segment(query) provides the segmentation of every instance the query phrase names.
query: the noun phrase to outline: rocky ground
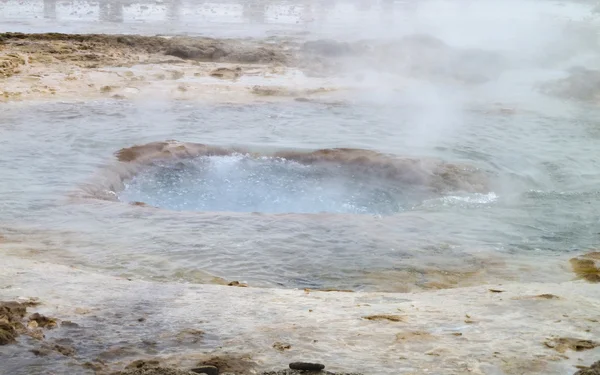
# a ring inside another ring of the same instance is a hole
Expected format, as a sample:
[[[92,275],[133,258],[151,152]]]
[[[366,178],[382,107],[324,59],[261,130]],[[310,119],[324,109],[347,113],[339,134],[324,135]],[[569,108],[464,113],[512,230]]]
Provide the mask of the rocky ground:
[[[297,374],[286,366],[295,361],[321,362],[333,373],[392,374],[402,373],[487,374],[492,373],[515,374],[595,374],[593,365],[600,353],[597,287],[600,267],[597,251],[570,260],[576,280],[562,283],[525,284],[515,283],[413,293],[360,293],[287,290],[149,282],[112,277],[43,262],[33,262],[6,256],[0,268],[0,297],[8,301],[0,304],[0,336],[4,348],[0,357],[7,374],[38,373],[22,365],[26,362],[59,374],[67,365],[71,373],[136,375],[185,374],[201,366],[215,366],[222,374]]]
[[[214,366],[223,374],[300,375],[286,366],[296,360],[319,361],[326,365],[324,374],[561,374],[598,375],[600,348],[598,283],[600,279],[600,253],[591,250],[563,263],[573,271],[573,280],[560,283],[507,283],[503,285],[481,285],[449,290],[447,285],[460,286],[456,275],[443,271],[443,283],[415,293],[356,293],[340,291],[283,290],[233,287],[246,285],[235,281],[225,285],[198,285],[142,281],[103,275],[30,257],[24,258],[4,250],[0,232],[0,301],[0,356],[0,374],[62,373],[144,375],[192,374],[191,370],[200,366]],[[152,96],[166,96],[172,99],[234,100],[319,100],[331,93],[349,89],[362,78],[354,72],[368,66],[395,74],[405,74],[474,86],[503,71],[503,60],[488,52],[455,49],[434,38],[418,36],[382,44],[284,39],[247,40],[206,38],[0,33],[0,101],[110,98],[131,100]],[[574,72],[576,83],[588,85],[595,72]],[[576,85],[562,80],[563,91],[573,91]],[[596,98],[593,89],[579,99]],[[499,108],[501,115],[510,114],[510,110]],[[395,275],[404,279],[415,275]]]
[[[3,33],[0,37],[0,100],[112,97],[122,99],[156,95],[187,99],[215,99],[225,95],[228,101],[256,99],[294,98],[302,100],[325,93],[364,85],[363,70],[370,70],[398,76],[422,78],[437,81],[473,85],[485,82],[497,76],[505,67],[502,56],[488,51],[456,49],[435,38],[422,35],[414,35],[387,42],[364,41],[349,43],[326,40],[306,41],[289,38],[273,38],[260,40],[242,39],[216,39],[196,37],[173,37],[122,35],[77,35],[52,33],[38,34]]]

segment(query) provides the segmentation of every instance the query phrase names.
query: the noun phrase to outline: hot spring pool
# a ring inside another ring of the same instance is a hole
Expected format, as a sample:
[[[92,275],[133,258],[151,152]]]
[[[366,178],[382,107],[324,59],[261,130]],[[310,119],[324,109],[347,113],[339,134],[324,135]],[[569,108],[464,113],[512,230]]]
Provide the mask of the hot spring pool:
[[[415,112],[388,105],[355,102],[351,105],[327,106],[319,103],[207,104],[178,102],[143,105],[116,100],[82,102],[10,104],[0,117],[4,136],[0,140],[0,167],[5,183],[0,186],[2,234],[36,247],[36,259],[50,259],[117,275],[162,281],[213,282],[213,276],[267,286],[403,291],[419,288],[477,284],[483,280],[522,277],[544,281],[550,272],[538,259],[588,248],[597,242],[597,208],[593,151],[598,133],[593,131],[594,111],[578,117],[578,121],[565,121],[565,117],[526,112],[509,115],[464,112],[462,125],[447,130],[444,137],[426,136],[414,131]],[[222,146],[227,152],[200,154],[201,144],[163,142],[167,138],[216,145],[242,140],[247,148]],[[114,152],[133,149],[135,145],[150,145],[140,158],[119,161]],[[181,147],[186,158],[154,158],[153,153],[176,154]],[[336,153],[326,147],[355,147]],[[22,245],[15,245],[13,252],[22,254]],[[568,279],[571,274],[550,273]],[[144,202],[148,207],[124,203]]]
[[[390,214],[409,208],[410,201],[399,186],[394,186],[393,182],[362,179],[350,170],[346,170],[341,166],[310,166],[280,158],[254,158],[242,155],[203,157],[179,163],[157,165],[143,171],[125,184],[125,188],[119,195],[119,200],[130,202],[142,202],[155,207],[181,211],[248,212],[279,213],[309,213]]]

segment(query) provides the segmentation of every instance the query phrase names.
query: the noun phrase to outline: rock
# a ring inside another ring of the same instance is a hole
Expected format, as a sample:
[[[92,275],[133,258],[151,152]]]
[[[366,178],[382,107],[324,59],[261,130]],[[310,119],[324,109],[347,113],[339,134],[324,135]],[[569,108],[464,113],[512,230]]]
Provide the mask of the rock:
[[[65,356],[72,356],[75,354],[75,350],[72,346],[56,344],[52,346],[52,349],[61,354]]]
[[[57,344],[43,344],[42,347],[33,349],[30,351],[37,356],[45,356],[49,355],[53,351],[59,353],[65,356],[72,356],[75,354],[75,350],[72,346]]]
[[[42,315],[38,313],[33,313],[29,318],[29,322],[30,324],[35,322],[35,323],[33,328],[39,327],[43,328],[52,329],[57,327],[57,323],[56,319],[47,317]]]
[[[61,323],[61,327],[74,328],[80,327],[79,326],[78,324],[71,321],[62,321]]]
[[[6,54],[4,55],[0,55],[0,78],[6,78],[18,73],[20,73],[20,70],[23,65],[26,65],[26,61],[24,57],[23,57],[18,54]]]
[[[581,369],[574,374],[575,375],[600,375],[600,361],[596,361],[598,362],[593,363],[590,367]]]
[[[158,360],[145,360],[141,359],[132,362],[124,368],[126,369],[145,368],[152,368],[159,367],[160,363]]]
[[[595,283],[600,282],[600,252],[592,252],[570,259],[570,262],[573,270],[578,276],[578,277],[587,281]]]
[[[294,362],[289,364],[290,369],[296,370],[309,371],[320,371],[324,369],[325,365],[317,363],[301,362]]]
[[[397,315],[387,315],[381,314],[383,315],[374,315],[364,316],[363,319],[365,319],[375,321],[382,320],[386,320],[394,322],[402,322],[404,321],[404,317]]]
[[[217,355],[207,355],[198,362],[195,367],[200,368],[206,366],[212,366],[217,368],[220,372],[227,373],[242,374],[255,373],[254,369],[256,366],[256,362],[252,361],[251,356],[235,353],[237,354],[230,354],[225,353]]]
[[[245,283],[241,283],[238,281],[233,281],[227,284],[229,286],[243,287],[247,287],[249,286]]]
[[[286,343],[278,342],[276,342],[271,346],[275,349],[282,352],[286,350],[287,350],[291,349],[291,345]]]
[[[217,367],[208,365],[203,365],[205,366],[202,366],[191,369],[192,372],[199,374],[214,375],[218,375],[219,371]]]
[[[140,368],[128,369],[118,372],[111,374],[114,375],[197,375],[192,372],[171,367],[153,367],[151,368]]]
[[[0,345],[5,345],[10,344],[16,342],[16,338],[18,335],[18,333],[12,325],[8,323],[0,321]]]
[[[233,80],[239,78],[242,74],[242,70],[239,66],[233,69],[231,68],[222,67],[214,70],[210,73],[210,76],[217,78],[224,79],[228,79]]]
[[[20,333],[26,333],[27,331],[21,322],[26,314],[26,310],[28,306],[35,306],[38,302],[27,302],[21,303],[13,301],[9,301],[5,302],[0,302],[0,345],[7,345],[15,342]]]
[[[204,336],[205,332],[199,329],[195,329],[189,328],[190,329],[185,329],[179,332],[176,336],[177,341],[180,343],[195,344],[201,341]]]
[[[32,351],[30,352],[37,356],[48,356],[51,352],[52,351],[47,348],[37,348],[29,350]]]
[[[560,353],[564,353],[568,350],[578,351],[576,352],[593,349],[600,346],[600,342],[595,342],[597,341],[563,337],[559,338],[555,338],[549,339],[544,342],[544,345],[555,350]]]

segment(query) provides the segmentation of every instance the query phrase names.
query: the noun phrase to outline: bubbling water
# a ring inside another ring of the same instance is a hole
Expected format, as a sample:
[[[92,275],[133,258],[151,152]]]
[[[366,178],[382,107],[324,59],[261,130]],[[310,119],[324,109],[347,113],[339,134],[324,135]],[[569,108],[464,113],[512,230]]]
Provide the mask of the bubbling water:
[[[485,174],[472,167],[447,163],[439,160],[404,158],[368,150],[339,148],[310,151],[284,150],[268,152],[239,147],[227,148],[202,144],[167,141],[135,146],[119,150],[116,154],[119,162],[104,169],[98,181],[84,187],[83,192],[89,197],[154,206],[158,208],[179,211],[289,213],[309,214],[320,213],[389,215],[412,209],[425,200],[456,192],[480,193],[489,191]]]
[[[413,194],[386,179],[367,179],[348,166],[323,164],[307,165],[277,157],[252,157],[247,155],[236,154],[225,156],[204,156],[185,161],[160,163],[142,171],[125,184],[125,188],[119,195],[120,201],[140,201],[156,207],[182,211],[217,211],[283,213],[313,213],[392,214],[410,207],[411,199],[416,199]]]

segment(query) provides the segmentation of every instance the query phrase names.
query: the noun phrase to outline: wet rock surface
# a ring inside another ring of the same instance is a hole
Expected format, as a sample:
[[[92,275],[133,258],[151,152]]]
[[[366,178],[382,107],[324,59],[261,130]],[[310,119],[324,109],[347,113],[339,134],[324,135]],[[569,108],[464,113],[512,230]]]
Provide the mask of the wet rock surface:
[[[546,346],[555,350],[560,353],[564,353],[569,350],[578,352],[593,349],[600,346],[600,342],[592,340],[574,338],[566,337],[561,337],[559,338],[552,338],[544,342]]]
[[[600,252],[592,252],[570,259],[570,262],[573,270],[579,278],[583,279],[589,282],[597,283],[600,282]]]
[[[373,315],[365,316],[362,318],[368,320],[373,321],[383,321],[398,322],[402,322],[406,319],[405,318],[399,315],[390,315],[383,314],[379,315]]]
[[[319,363],[303,362],[293,362],[289,364],[289,368],[293,370],[312,371],[320,371],[324,369],[325,365]]]
[[[194,368],[191,371],[198,374],[214,375],[218,375],[219,374],[219,370],[217,367],[213,366],[202,366]]]
[[[600,361],[598,361],[594,363],[589,367],[583,368],[576,372],[574,375],[600,375]]]
[[[15,302],[17,301],[7,301],[5,302],[0,302],[0,345],[5,345],[15,343],[18,335],[25,334],[37,339],[42,339],[44,336],[42,330],[38,329],[38,326],[44,328],[52,328],[56,327],[56,320],[44,317],[36,313],[31,315],[29,323],[26,323],[24,319],[27,313],[27,308],[39,305],[38,301]],[[42,325],[38,325],[38,320],[42,321]]]

